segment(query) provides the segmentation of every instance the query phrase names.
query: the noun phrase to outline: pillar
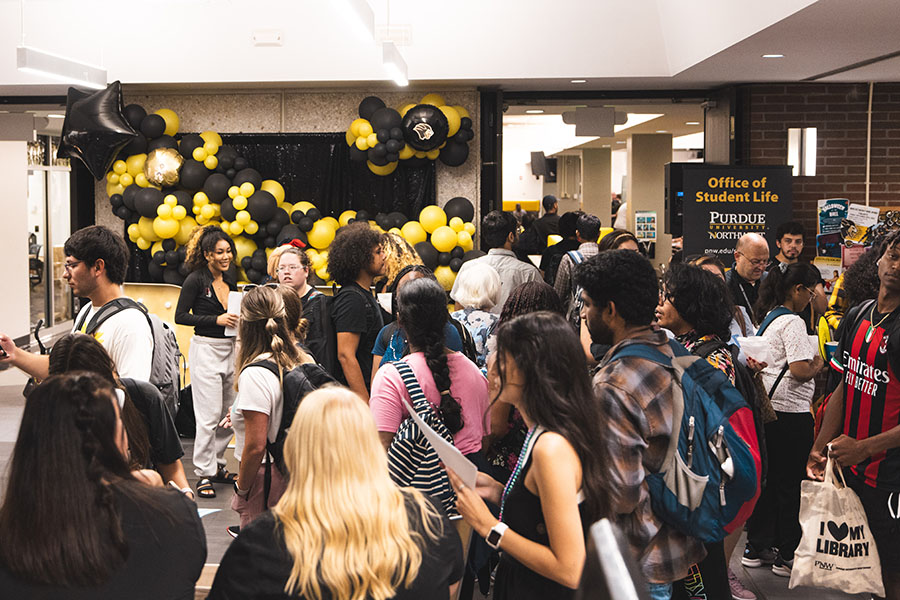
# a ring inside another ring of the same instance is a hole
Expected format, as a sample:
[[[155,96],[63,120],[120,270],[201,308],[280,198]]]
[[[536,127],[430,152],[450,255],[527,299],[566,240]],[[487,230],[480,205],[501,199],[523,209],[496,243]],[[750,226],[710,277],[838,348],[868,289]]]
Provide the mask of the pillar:
[[[584,148],[582,152],[582,160],[583,210],[588,213],[599,216],[604,227],[611,226],[611,179],[612,175],[611,148]]]
[[[627,172],[626,195],[628,218],[628,229],[635,232],[635,211],[655,211],[657,219],[657,238],[655,258],[650,260],[656,266],[668,263],[671,257],[671,236],[664,233],[662,224],[665,208],[665,184],[664,165],[672,161],[672,134],[634,134],[627,139]]]
[[[0,141],[0,181],[4,181],[4,190],[3,217],[0,221],[0,239],[5,240],[3,259],[0,263],[0,280],[3,286],[3,309],[0,313],[0,331],[14,338],[29,334],[30,312],[28,259],[28,228],[27,143],[23,141]]]

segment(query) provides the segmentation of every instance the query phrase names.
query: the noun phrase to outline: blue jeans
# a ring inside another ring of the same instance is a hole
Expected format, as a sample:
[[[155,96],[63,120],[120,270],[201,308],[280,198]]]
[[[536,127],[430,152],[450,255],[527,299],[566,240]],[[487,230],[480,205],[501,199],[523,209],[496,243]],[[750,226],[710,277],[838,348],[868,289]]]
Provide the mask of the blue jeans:
[[[647,583],[649,594],[651,600],[671,600],[673,588],[672,587],[672,583],[659,584],[653,583]]]

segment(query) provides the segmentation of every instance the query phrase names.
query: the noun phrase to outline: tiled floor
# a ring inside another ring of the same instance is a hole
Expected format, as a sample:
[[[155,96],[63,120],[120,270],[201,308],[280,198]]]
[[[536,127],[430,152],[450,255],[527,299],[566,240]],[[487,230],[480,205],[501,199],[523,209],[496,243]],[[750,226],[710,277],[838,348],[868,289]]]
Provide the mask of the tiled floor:
[[[866,600],[867,596],[852,596],[838,592],[809,588],[788,589],[788,579],[774,575],[768,568],[746,569],[740,565],[740,550],[744,547],[741,542],[732,560],[732,567],[748,588],[754,591],[760,600],[776,600],[787,599],[844,600],[851,599]],[[14,370],[0,371],[0,473],[4,474],[0,480],[0,495],[5,491],[6,466],[15,441],[24,401],[20,393],[26,379]],[[225,527],[239,523],[236,515],[230,508],[231,491],[227,485],[217,485],[217,497],[213,499],[198,499],[198,508],[217,510],[203,517],[208,543],[208,564],[218,564],[231,541]],[[191,460],[192,440],[183,440],[185,448],[185,469],[192,487],[196,484],[197,477],[193,473]],[[230,470],[237,469],[231,460]],[[482,598],[476,592],[476,599]]]

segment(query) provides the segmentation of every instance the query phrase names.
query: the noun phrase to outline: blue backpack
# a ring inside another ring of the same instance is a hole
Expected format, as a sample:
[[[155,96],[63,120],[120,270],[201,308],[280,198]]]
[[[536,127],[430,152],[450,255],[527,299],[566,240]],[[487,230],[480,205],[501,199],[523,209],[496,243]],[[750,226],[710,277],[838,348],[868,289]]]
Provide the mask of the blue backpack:
[[[690,353],[678,343],[670,340],[669,344],[675,358],[671,358],[649,345],[637,343],[626,346],[612,356],[611,361],[627,357],[637,357],[652,361],[671,371],[675,380],[673,435],[660,472],[646,474],[653,512],[660,519],[683,533],[708,543],[720,541],[744,523],[750,516],[759,494],[761,467],[759,447],[752,411],[724,373],[710,365],[706,360]]]

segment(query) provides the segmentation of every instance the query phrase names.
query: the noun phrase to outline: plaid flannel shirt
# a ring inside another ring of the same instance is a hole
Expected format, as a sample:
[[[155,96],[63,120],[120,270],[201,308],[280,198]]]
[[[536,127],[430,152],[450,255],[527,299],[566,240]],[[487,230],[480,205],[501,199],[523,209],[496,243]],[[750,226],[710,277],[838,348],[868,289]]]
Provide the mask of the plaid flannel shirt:
[[[609,358],[620,348],[636,343],[651,344],[668,356],[672,356],[665,334],[648,328],[639,335],[623,341],[611,348],[593,376],[593,390],[604,416],[604,432],[600,439],[606,447],[608,458],[607,479],[614,519],[624,532],[647,580],[653,583],[666,583],[676,581],[686,576],[690,567],[703,559],[707,551],[700,541],[685,535],[659,520],[652,511],[645,472],[658,472],[662,465],[673,429],[673,375],[665,368],[642,358],[628,357],[610,362]]]

